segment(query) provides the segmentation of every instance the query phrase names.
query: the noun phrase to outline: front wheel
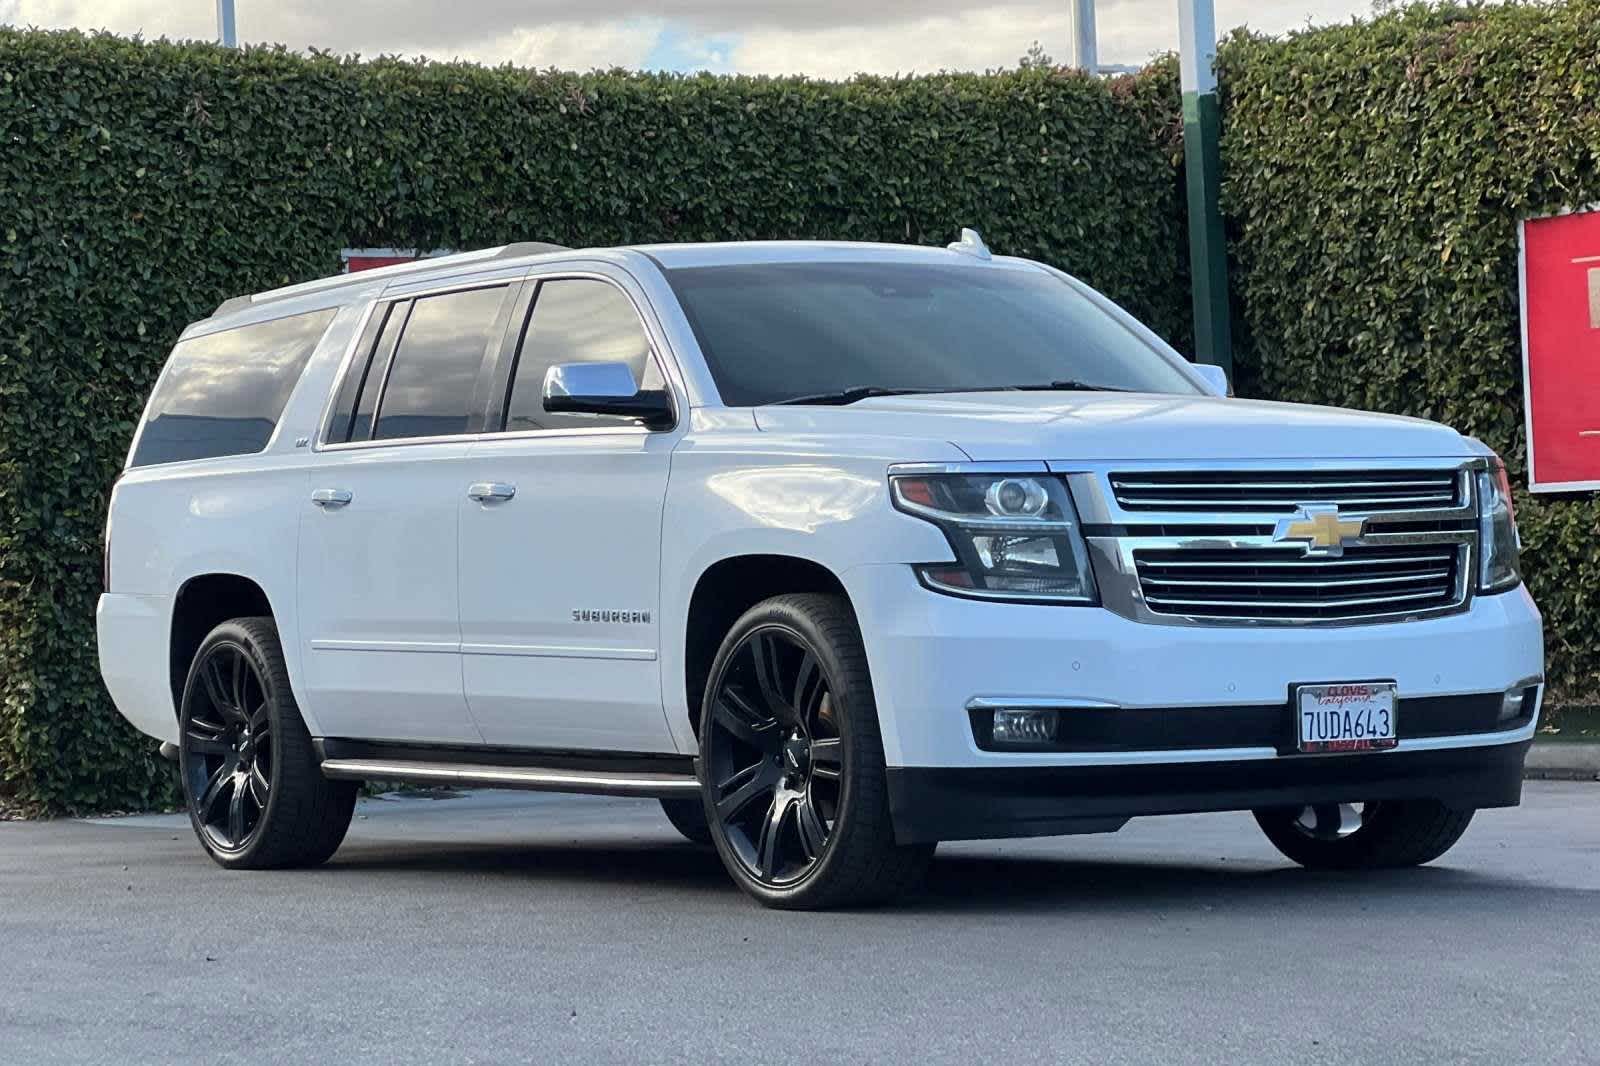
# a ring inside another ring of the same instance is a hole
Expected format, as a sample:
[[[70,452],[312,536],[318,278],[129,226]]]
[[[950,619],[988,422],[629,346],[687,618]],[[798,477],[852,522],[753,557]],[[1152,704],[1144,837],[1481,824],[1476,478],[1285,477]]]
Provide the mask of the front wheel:
[[[1451,808],[1438,801],[1425,799],[1347,804],[1324,804],[1295,808],[1278,808],[1254,811],[1258,824],[1275,847],[1289,859],[1307,868],[1346,870],[1406,867],[1424,864],[1440,857],[1461,838],[1476,812]]]
[[[725,637],[711,671],[701,712],[700,759],[704,804],[713,842],[736,884],[763,904],[790,910],[882,902],[899,894],[922,878],[931,857],[933,845],[896,845],[890,816],[885,761],[865,652],[853,614],[839,596],[792,594],[765,600],[744,614]]]

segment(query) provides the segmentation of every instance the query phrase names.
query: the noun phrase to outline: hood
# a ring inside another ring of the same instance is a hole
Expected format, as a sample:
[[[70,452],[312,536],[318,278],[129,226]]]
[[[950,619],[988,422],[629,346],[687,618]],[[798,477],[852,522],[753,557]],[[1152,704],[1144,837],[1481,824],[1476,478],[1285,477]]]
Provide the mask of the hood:
[[[952,443],[977,461],[1055,460],[1075,461],[1304,459],[1462,457],[1481,454],[1484,448],[1446,427],[1421,419],[1309,405],[1210,397],[1133,393],[988,392],[871,398],[842,407],[766,405],[755,412],[762,431],[809,435],[911,439]]]

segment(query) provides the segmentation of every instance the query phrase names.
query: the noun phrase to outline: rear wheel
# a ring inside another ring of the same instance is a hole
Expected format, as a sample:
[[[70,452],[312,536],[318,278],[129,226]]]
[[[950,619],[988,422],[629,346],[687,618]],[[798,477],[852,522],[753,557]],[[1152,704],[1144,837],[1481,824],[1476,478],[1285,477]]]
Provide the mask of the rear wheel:
[[[711,843],[711,835],[702,799],[665,799],[660,800],[661,807],[669,821],[679,833],[691,842],[704,845]]]
[[[724,640],[712,668],[702,709],[699,750],[705,810],[712,838],[728,870],[741,888],[767,906],[807,910],[891,899],[921,879],[933,852],[933,845],[896,845],[889,810],[885,762],[865,653],[853,615],[840,597],[797,593],[763,601],[740,618]]]
[[[275,624],[270,618],[240,618],[218,625],[198,648],[184,688],[180,714],[179,772],[193,827],[208,855],[228,868],[264,868],[320,864],[340,845],[352,817],[358,784],[324,779],[310,739],[292,694]]]
[[[1255,816],[1264,833],[1279,851],[1299,865],[1314,869],[1369,869],[1417,866],[1439,858],[1461,838],[1476,812],[1451,808],[1433,799],[1345,804],[1322,804],[1297,808],[1280,808],[1255,811]]]

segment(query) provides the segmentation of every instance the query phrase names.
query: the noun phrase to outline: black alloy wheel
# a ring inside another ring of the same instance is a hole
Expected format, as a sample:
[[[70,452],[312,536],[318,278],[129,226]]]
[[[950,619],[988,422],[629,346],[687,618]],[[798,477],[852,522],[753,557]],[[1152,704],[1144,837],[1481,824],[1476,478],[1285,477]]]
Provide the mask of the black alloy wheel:
[[[699,719],[699,767],[706,824],[725,867],[741,889],[765,905],[791,910],[877,903],[894,898],[916,884],[927,870],[935,845],[896,843],[890,809],[888,775],[866,652],[850,605],[842,596],[794,592],[762,601],[744,613],[726,634],[710,670]]]
[[[1369,819],[1374,817],[1379,808],[1377,803],[1346,803],[1342,804],[1321,804],[1303,807],[1295,818],[1289,823],[1293,830],[1312,840],[1333,842],[1345,839],[1360,831]]]
[[[842,747],[829,681],[817,657],[796,631],[772,624],[751,632],[737,646],[722,676],[712,704],[708,775],[714,787],[716,817],[738,860],[751,877],[772,887],[788,886],[804,878],[824,856],[840,807],[843,770]]]
[[[212,643],[194,667],[201,685],[181,738],[183,773],[198,830],[214,850],[226,853],[244,851],[262,823],[271,787],[274,744],[265,682],[247,647],[237,641],[224,640]]]
[[[350,825],[359,786],[356,782],[327,780],[293,693],[276,626],[269,616],[227,620],[214,628],[196,650],[183,691],[179,716],[179,776],[195,832],[208,855],[223,867],[256,869],[316,865],[334,854]]]
[[[1472,809],[1457,809],[1431,798],[1358,803],[1335,803],[1257,810],[1254,815],[1261,829],[1281,854],[1310,869],[1349,870],[1409,867],[1433,861],[1450,849],[1466,831],[1475,813]]]

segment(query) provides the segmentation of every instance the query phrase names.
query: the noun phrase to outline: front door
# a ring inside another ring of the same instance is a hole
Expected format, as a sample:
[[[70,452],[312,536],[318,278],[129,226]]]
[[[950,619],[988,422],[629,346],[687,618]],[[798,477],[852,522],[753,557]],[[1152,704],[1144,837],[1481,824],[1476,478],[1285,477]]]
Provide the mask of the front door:
[[[629,752],[675,752],[661,697],[659,579],[661,519],[675,431],[652,432],[630,420],[600,416],[551,414],[542,409],[542,382],[550,364],[589,361],[627,361],[643,387],[661,387],[662,377],[635,303],[616,279],[562,277],[530,282],[531,307],[521,329],[514,322],[498,376],[505,384],[498,407],[491,403],[489,433],[472,446],[460,493],[460,582],[463,673],[470,710],[487,743],[506,746]]]

